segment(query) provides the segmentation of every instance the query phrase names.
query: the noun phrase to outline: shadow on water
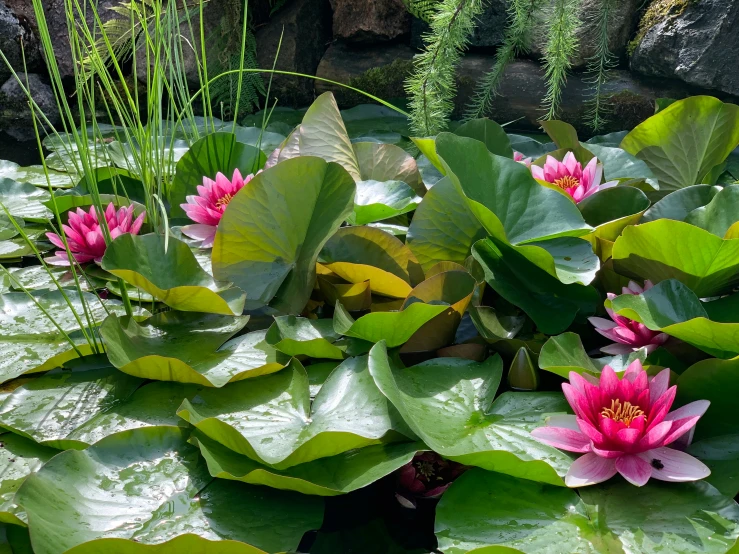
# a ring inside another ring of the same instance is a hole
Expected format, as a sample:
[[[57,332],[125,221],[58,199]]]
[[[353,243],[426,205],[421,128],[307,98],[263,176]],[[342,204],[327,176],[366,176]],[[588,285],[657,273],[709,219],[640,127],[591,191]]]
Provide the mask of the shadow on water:
[[[0,131],[0,160],[8,160],[17,163],[22,166],[41,164],[41,159],[38,149],[37,144],[35,140],[23,141],[19,141],[3,131]]]

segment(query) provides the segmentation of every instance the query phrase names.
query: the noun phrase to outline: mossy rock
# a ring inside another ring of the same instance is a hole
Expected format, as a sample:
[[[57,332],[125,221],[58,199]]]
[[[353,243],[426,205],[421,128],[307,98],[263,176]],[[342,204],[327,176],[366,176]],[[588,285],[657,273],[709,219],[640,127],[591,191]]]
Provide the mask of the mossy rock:
[[[641,18],[636,35],[628,44],[627,49],[627,53],[631,56],[634,52],[646,34],[653,26],[671,18],[680,16],[685,10],[689,6],[699,0],[653,0],[649,5]]]

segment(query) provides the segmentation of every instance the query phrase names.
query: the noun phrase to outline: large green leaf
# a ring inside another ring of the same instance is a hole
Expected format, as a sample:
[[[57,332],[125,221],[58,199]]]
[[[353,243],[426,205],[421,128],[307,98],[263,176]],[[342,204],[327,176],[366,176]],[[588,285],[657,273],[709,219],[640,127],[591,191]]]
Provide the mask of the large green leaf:
[[[619,186],[600,191],[580,202],[578,206],[586,222],[593,227],[598,227],[613,221],[644,212],[650,205],[648,198],[641,190],[631,187]]]
[[[718,357],[729,358],[739,354],[739,313],[734,313],[734,322],[727,323],[711,320],[703,304],[689,288],[676,280],[668,280],[660,283],[640,295],[621,295],[611,301],[611,307],[618,313],[628,318],[644,323],[649,329],[666,333]]]
[[[709,400],[711,405],[699,422],[695,434],[697,438],[706,438],[739,433],[739,421],[736,416],[736,402],[739,395],[739,357],[729,360],[709,359],[701,361],[693,365],[680,375],[678,382],[678,390],[677,403],[684,404],[697,400]]]
[[[586,148],[596,156],[603,166],[603,173],[604,181],[609,181],[618,180],[630,184],[640,181],[646,181],[653,189],[659,189],[659,185],[653,173],[649,167],[644,161],[639,159],[622,149],[598,144],[587,144]]]
[[[170,217],[186,217],[180,205],[186,202],[186,195],[197,195],[197,186],[202,185],[204,176],[214,180],[217,173],[221,171],[230,181],[235,169],[239,169],[244,177],[259,170],[264,164],[266,159],[263,153],[255,147],[239,141],[235,135],[229,133],[217,132],[206,136],[196,142],[192,146],[177,164],[170,190]]]
[[[119,236],[107,248],[101,264],[103,269],[137,287],[142,289],[176,310],[231,315],[238,315],[242,313],[244,304],[244,292],[226,283],[218,283],[207,273],[201,267],[187,244],[175,238],[154,234],[139,236],[128,233]]]
[[[12,433],[6,433],[0,436],[0,522],[5,523],[25,526],[27,520],[25,512],[15,501],[15,493],[23,482],[30,474],[34,473],[46,462],[59,452],[55,449],[37,444],[33,441]]]
[[[410,428],[430,448],[445,457],[468,465],[475,465],[494,471],[552,484],[563,485],[562,477],[567,471],[571,462],[570,457],[555,449],[542,444],[530,436],[530,431],[543,423],[545,414],[567,411],[567,404],[562,395],[557,393],[505,393],[493,402],[502,374],[501,357],[495,356],[482,363],[456,358],[442,358],[431,360],[409,368],[400,368],[388,359],[386,346],[382,343],[375,346],[370,354],[370,371],[378,386],[397,409]]]
[[[39,220],[44,221],[52,218],[52,212],[46,208],[43,203],[50,198],[50,194],[46,191],[31,184],[18,182],[7,178],[0,178],[0,203],[5,209],[0,209],[4,215],[6,209],[12,216],[32,220]]]
[[[31,538],[36,554],[90,554],[109,551],[118,554],[205,552],[216,554],[256,554],[280,552],[296,548],[304,532],[320,526],[322,518],[322,502],[311,497],[211,479],[195,447],[186,444],[186,432],[166,427],[159,427],[122,432],[107,438],[85,451],[67,451],[56,457],[25,481],[18,493],[17,500],[27,510],[31,528]]]
[[[723,162],[739,142],[739,107],[708,96],[695,96],[678,101],[646,120],[631,131],[622,141],[621,148],[641,159],[652,169],[663,190],[673,190],[702,183],[705,176],[717,165]]]
[[[568,332],[561,335],[549,338],[542,348],[539,354],[539,367],[544,370],[549,371],[567,379],[570,372],[583,373],[588,373],[592,375],[599,375],[604,366],[608,365],[617,372],[624,371],[630,363],[638,359],[643,362],[646,358],[646,352],[642,349],[627,355],[620,355],[595,359],[589,357],[584,348],[580,336],[575,333]]]
[[[728,497],[733,498],[739,494],[739,434],[732,434],[713,437],[690,444],[688,452],[702,461],[710,468],[711,474],[705,479],[711,484]]]
[[[355,200],[353,215],[348,218],[348,222],[352,225],[361,225],[384,220],[407,213],[415,209],[421,200],[413,189],[403,181],[395,180],[382,181],[376,180],[357,181],[357,194]]]
[[[99,414],[126,400],[141,383],[140,379],[124,374],[106,364],[97,365],[93,362],[92,367],[69,370],[57,369],[19,386],[0,406],[0,426],[42,444],[57,448],[84,448],[87,444],[68,438],[71,433]]]
[[[34,165],[26,167],[22,167],[15,163],[4,160],[0,160],[0,178],[7,178],[22,183],[26,183],[48,189],[49,184],[53,188],[66,188],[73,187],[77,182],[79,178],[76,174],[56,171],[48,168],[45,172],[43,165]]]
[[[614,268],[618,273],[643,280],[650,279],[656,282],[668,279],[678,279],[690,288],[700,297],[710,297],[726,292],[739,283],[739,239],[724,240],[709,232],[683,222],[671,220],[660,220],[626,228],[613,247]]]
[[[494,237],[476,242],[472,250],[473,256],[483,267],[486,282],[499,294],[508,301],[520,308],[533,319],[539,329],[546,334],[556,334],[565,331],[576,318],[582,319],[586,316],[593,315],[600,299],[596,289],[575,283],[565,284],[530,260],[514,247]]]
[[[285,371],[253,380],[234,383],[219,390],[204,390],[191,401],[185,400],[177,413],[210,438],[243,455],[263,464],[282,469],[367,446],[386,442],[397,434],[394,430],[404,428],[393,408],[377,388],[367,368],[367,356],[347,359],[331,373],[311,405],[308,377],[301,364],[295,358]]]
[[[286,490],[292,490],[305,494],[324,496],[334,496],[351,492],[367,486],[398,469],[412,460],[416,452],[424,447],[419,443],[402,443],[370,446],[291,467],[284,470],[277,470],[258,463],[247,457],[236,453],[217,442],[198,433],[193,440],[200,450],[207,463],[210,473],[215,477]]]
[[[643,215],[642,222],[645,223],[662,219],[671,219],[679,221],[684,221],[688,214],[694,210],[708,204],[711,200],[721,189],[721,187],[705,185],[694,185],[671,192],[651,206]]]
[[[28,372],[45,370],[57,367],[66,361],[78,357],[78,353],[62,332],[66,333],[77,348],[80,354],[91,354],[91,347],[80,331],[80,326],[71,309],[60,291],[51,291],[32,298],[20,291],[0,295],[0,381],[6,381]],[[65,293],[73,308],[87,327],[87,322],[83,300],[91,321],[95,327],[101,324],[108,312],[121,314],[125,311],[119,302],[106,300],[104,305],[92,294],[84,293],[82,298],[74,291],[66,289]]]
[[[421,327],[444,312],[453,311],[449,306],[416,302],[397,312],[375,312],[364,315],[355,321],[339,302],[336,306],[333,322],[334,330],[339,334],[375,343],[385,340],[390,348],[401,346],[407,342]]]
[[[361,180],[370,180],[383,182],[388,181],[400,181],[406,183],[417,194],[422,196],[427,192],[415,159],[400,147],[390,144],[381,144],[365,142],[353,143],[353,149],[357,159]]]
[[[286,313],[300,313],[311,294],[315,280],[315,266],[320,250],[351,212],[356,189],[353,179],[341,166],[312,157],[303,157],[285,161],[255,177],[230,203],[219,225],[213,250],[213,270],[216,278],[232,282],[246,292],[249,306],[257,307],[271,302],[275,308]]]
[[[576,206],[568,197],[538,184],[525,166],[512,160],[491,154],[481,142],[447,133],[441,133],[436,140],[437,151],[453,183],[460,188],[472,203],[471,208],[490,234],[495,234],[496,222],[489,223],[489,216],[493,215],[502,225],[507,240],[515,244],[562,236],[581,236],[590,230]]]
[[[706,483],[664,483],[651,481],[647,486],[637,488],[621,480],[599,486],[580,489],[580,497],[573,491],[474,469],[461,476],[444,495],[438,507],[435,527],[440,549],[446,554],[485,554],[523,552],[527,554],[610,554],[619,553],[642,554],[674,553],[687,554],[724,554],[732,547],[739,532],[739,506]]]
[[[291,356],[298,356],[303,355],[313,358],[342,360],[344,356],[343,350],[333,344],[341,337],[334,330],[332,320],[324,319],[315,320],[290,316],[276,317],[266,336],[266,341],[279,351]]]
[[[513,150],[510,139],[501,126],[492,120],[484,118],[469,121],[455,129],[454,134],[458,136],[470,138],[482,142],[490,153],[507,158],[513,158]]]
[[[277,351],[265,341],[266,331],[256,331],[228,340],[246,325],[248,318],[173,312],[164,312],[150,318],[140,324],[130,317],[109,317],[102,326],[101,333],[106,342],[108,356],[112,364],[126,373],[144,378],[221,387],[231,382],[275,372],[284,368],[290,357]]]
[[[731,185],[724,188],[713,197],[705,206],[699,207],[690,212],[685,218],[685,222],[698,226],[722,238],[724,238],[729,230],[739,219],[739,185]],[[736,235],[731,238],[737,238]]]

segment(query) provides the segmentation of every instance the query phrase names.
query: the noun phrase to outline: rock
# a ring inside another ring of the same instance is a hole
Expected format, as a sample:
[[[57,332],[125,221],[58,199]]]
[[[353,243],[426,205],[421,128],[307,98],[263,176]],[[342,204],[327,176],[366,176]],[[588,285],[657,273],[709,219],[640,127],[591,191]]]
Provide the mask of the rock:
[[[405,96],[404,81],[413,67],[412,59],[415,54],[414,48],[401,44],[386,45],[358,50],[339,43],[334,43],[328,48],[317,69],[316,76],[352,86],[386,100]],[[333,92],[341,108],[369,102],[367,97],[350,91],[344,88],[316,80],[315,87],[316,95],[329,91]]]
[[[272,68],[274,59],[277,54],[279,41],[282,34],[282,42],[277,61],[276,69],[314,75],[328,44],[331,39],[331,12],[328,0],[294,0],[275,13],[269,22],[255,32],[258,49],[258,63],[261,68]],[[277,98],[280,106],[300,107],[309,105],[314,100],[314,80],[286,75],[274,75],[271,90],[272,99]],[[265,81],[269,80],[269,75],[265,73]]]
[[[608,42],[610,51],[618,59],[625,58],[628,41],[633,34],[637,24],[636,15],[644,0],[618,0],[614,5],[614,9],[608,22]],[[597,50],[596,39],[597,34],[594,29],[593,25],[602,4],[602,0],[582,0],[579,17],[582,23],[576,34],[579,44],[577,54],[571,59],[572,69],[580,69],[585,67],[589,59],[596,55]],[[534,58],[542,57],[546,44],[545,33],[537,32],[535,35],[530,53]],[[536,15],[536,27],[544,29],[545,12],[541,10]]]
[[[15,71],[24,71],[24,56],[25,58],[25,68],[32,71],[38,70],[41,60],[38,41],[31,28],[30,23],[25,15],[16,12],[2,0],[0,0],[0,49],[3,53]],[[4,61],[0,60],[0,82],[5,82],[12,74]]]
[[[505,35],[505,31],[507,24],[507,0],[489,0],[488,4],[484,11],[478,19],[477,27],[470,38],[470,48],[475,49],[489,49],[499,45],[503,42]],[[411,46],[418,49],[423,48],[423,42],[422,37],[429,29],[429,25],[420,19],[413,18],[411,34]]]
[[[739,33],[739,3],[734,0],[703,0],[696,2],[675,0],[670,14],[647,30],[634,50],[631,61],[631,70],[647,75],[659,77],[675,77],[689,84],[734,95],[739,95]]]
[[[331,6],[333,10],[333,34],[335,38],[356,44],[372,44],[389,41],[410,33],[410,15],[401,0],[331,0]]]
[[[18,140],[28,140],[34,136],[33,117],[26,94],[21,87],[15,77],[10,77],[0,88],[0,128]],[[57,126],[61,123],[61,119],[55,97],[51,86],[45,82],[39,74],[31,74],[19,73],[18,75],[30,92],[35,102],[48,119],[52,125]]]
[[[641,79],[624,70],[614,70],[610,81],[604,86],[604,93],[611,96],[608,106],[610,110],[608,127],[600,132],[608,132],[632,128],[654,113],[654,101],[659,97],[681,98],[691,94],[683,85],[674,81]],[[526,60],[519,60],[510,64],[501,83],[500,94],[495,100],[490,118],[502,123],[515,121],[515,128],[535,130],[539,127],[538,122],[545,114],[541,106],[546,90],[543,70],[537,62]],[[569,76],[566,86],[563,91],[561,119],[573,124],[583,136],[591,135],[592,131],[587,124],[588,101],[592,86],[581,73]],[[461,117],[466,106],[472,97],[478,80],[492,64],[490,56],[468,55],[463,59],[458,72],[458,92],[454,117]]]

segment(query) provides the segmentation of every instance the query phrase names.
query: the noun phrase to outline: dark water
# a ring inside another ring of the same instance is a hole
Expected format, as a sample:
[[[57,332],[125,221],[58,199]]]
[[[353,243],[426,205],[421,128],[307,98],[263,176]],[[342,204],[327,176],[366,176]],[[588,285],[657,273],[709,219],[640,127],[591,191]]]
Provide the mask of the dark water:
[[[8,160],[17,163],[22,166],[41,164],[41,159],[38,149],[37,144],[35,140],[21,142],[0,130],[0,160]]]

